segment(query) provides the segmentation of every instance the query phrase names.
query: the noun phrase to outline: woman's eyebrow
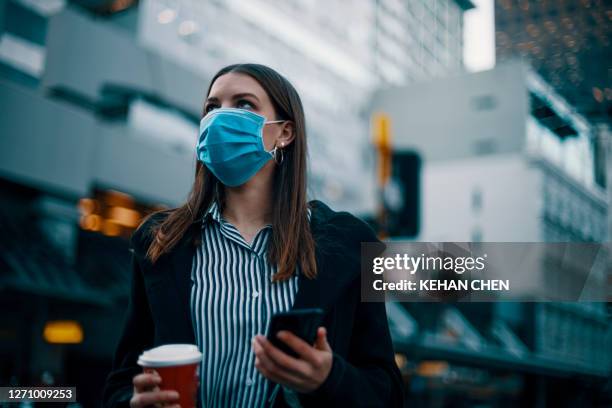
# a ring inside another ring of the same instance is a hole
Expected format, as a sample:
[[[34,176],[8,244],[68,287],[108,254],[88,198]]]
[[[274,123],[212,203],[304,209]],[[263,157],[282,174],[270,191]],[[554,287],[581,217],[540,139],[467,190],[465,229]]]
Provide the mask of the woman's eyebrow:
[[[238,93],[240,94],[235,94],[233,97],[234,100],[240,98],[247,96],[253,97],[255,100],[259,101],[259,100],[255,94],[249,93]]]
[[[247,96],[252,97],[256,100],[259,101],[258,97],[254,94],[250,93],[246,92],[248,93],[240,93],[233,95],[232,99],[235,100]],[[215,96],[212,96],[207,98],[206,102],[218,102],[219,100],[220,99]]]

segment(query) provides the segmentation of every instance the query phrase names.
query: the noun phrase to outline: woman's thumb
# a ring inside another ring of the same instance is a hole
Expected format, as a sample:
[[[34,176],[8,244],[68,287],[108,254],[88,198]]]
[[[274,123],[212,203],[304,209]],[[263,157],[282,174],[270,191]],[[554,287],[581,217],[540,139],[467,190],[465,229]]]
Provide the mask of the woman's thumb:
[[[332,351],[330,346],[327,340],[326,331],[327,330],[323,327],[319,327],[317,333],[317,337],[315,343],[315,348],[321,350],[328,351]]]

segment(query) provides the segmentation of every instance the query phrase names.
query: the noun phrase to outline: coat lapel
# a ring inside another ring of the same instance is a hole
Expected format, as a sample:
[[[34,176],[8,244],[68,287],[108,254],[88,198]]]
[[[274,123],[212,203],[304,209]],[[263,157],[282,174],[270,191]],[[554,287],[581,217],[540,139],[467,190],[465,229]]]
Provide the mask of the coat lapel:
[[[195,338],[191,316],[190,302],[191,296],[191,287],[192,283],[191,278],[192,261],[196,249],[193,243],[194,234],[202,227],[200,222],[193,224],[183,238],[177,245],[177,247],[173,250],[172,263],[173,274],[177,292],[176,295],[176,301],[170,306],[177,309],[175,315],[176,341],[194,344]]]
[[[359,271],[352,262],[347,262],[346,259],[353,259],[352,248],[340,245],[339,239],[331,234],[328,228],[331,216],[334,212],[328,207],[319,201],[314,201],[311,225],[311,229],[315,240],[315,254],[317,266],[317,276],[313,279],[309,279],[300,273],[298,288],[292,309],[309,308],[321,308],[327,311],[334,301],[353,280]]]

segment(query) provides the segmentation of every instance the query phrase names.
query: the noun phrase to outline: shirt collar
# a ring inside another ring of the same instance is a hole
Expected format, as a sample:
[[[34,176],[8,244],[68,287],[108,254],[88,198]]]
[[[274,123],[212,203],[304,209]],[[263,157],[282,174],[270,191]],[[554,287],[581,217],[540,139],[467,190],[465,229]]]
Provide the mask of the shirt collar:
[[[206,212],[204,216],[204,221],[207,221],[212,219],[220,223],[222,219],[221,217],[221,213],[219,207],[219,206],[216,200],[213,200],[211,204]],[[203,227],[206,223],[207,222],[203,222]]]
[[[220,223],[222,222],[222,217],[220,209],[218,204],[216,200],[213,200],[211,204],[203,217],[205,221],[212,219]],[[310,207],[307,207],[307,218],[310,223],[311,217],[312,212]],[[267,224],[266,227],[271,227],[271,224]],[[203,227],[205,224],[203,222]]]

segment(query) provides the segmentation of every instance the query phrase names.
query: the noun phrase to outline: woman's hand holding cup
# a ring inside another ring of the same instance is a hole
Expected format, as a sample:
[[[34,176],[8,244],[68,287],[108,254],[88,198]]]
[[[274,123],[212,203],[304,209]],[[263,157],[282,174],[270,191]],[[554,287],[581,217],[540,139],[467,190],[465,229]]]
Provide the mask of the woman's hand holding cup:
[[[190,344],[167,344],[143,351],[136,363],[142,367],[144,372],[133,377],[134,393],[130,403],[132,408],[139,407],[167,407],[196,408],[197,392],[199,385],[199,369],[202,358],[202,354],[196,345]]]
[[[145,373],[141,373],[133,377],[133,396],[130,402],[130,408],[141,408],[154,406],[172,407],[171,408],[179,407],[178,403],[179,397],[178,392],[170,390],[160,390],[159,385],[162,380],[157,372],[149,372]]]

